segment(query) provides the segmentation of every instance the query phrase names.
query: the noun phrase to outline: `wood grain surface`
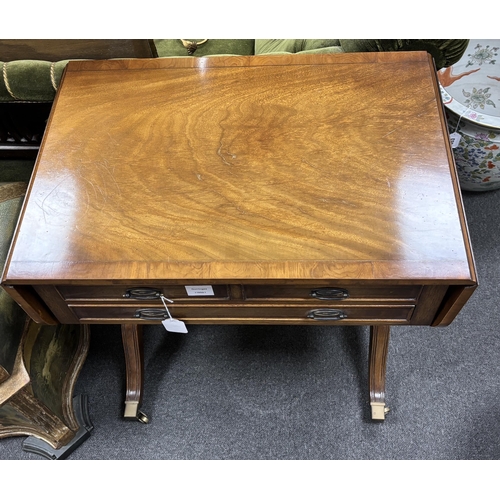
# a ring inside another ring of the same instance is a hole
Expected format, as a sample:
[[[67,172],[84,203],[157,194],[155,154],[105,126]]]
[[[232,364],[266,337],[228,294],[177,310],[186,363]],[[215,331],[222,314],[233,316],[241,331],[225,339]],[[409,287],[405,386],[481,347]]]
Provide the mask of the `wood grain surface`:
[[[437,279],[457,284],[474,284],[475,274],[458,186],[446,132],[432,63],[426,53],[399,53],[152,59],[69,63],[48,127],[3,282],[8,283],[59,282],[76,283],[174,279],[237,282],[265,279],[419,280],[430,283]]]

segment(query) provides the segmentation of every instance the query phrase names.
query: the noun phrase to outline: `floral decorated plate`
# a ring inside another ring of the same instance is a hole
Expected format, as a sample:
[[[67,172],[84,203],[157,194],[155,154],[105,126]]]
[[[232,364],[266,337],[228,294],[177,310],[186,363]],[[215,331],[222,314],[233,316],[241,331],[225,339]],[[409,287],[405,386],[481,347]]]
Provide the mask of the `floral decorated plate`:
[[[441,69],[438,73],[444,106],[459,116],[477,124],[489,127],[500,128],[500,40],[470,40],[468,47],[460,60],[452,66]]]

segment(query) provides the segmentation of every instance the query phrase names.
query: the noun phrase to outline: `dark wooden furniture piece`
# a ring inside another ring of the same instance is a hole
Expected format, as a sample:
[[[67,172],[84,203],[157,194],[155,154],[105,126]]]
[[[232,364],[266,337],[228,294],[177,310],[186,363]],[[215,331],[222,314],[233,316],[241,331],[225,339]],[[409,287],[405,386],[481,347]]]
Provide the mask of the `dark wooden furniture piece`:
[[[158,56],[153,40],[141,39],[0,39],[0,61],[5,62],[20,60],[50,61],[54,62],[69,59],[94,59],[131,58],[153,58]],[[36,158],[53,101],[45,102],[13,102],[0,102],[0,158],[23,158],[32,159]]]
[[[148,58],[157,57],[157,52],[153,40],[139,39],[0,39],[0,60],[6,62],[17,60],[37,60],[56,61],[68,59],[97,59],[128,58]]]
[[[126,418],[141,417],[142,377],[142,325],[160,322],[169,316],[160,295],[174,301],[168,308],[172,316],[188,323],[306,325],[368,325],[371,333],[369,372],[370,400],[373,419],[385,419],[385,366],[391,325],[449,325],[478,284],[432,59],[425,52],[130,60],[69,63],[54,107],[1,283],[35,321],[50,323],[121,323],[127,366]]]
[[[73,390],[87,353],[89,345],[89,326],[73,327],[69,325],[46,326],[38,324],[28,319],[24,328],[11,373],[0,364],[0,438],[16,436],[29,436],[23,443],[23,449],[53,459],[64,459],[84,441],[88,438],[93,427],[87,412],[86,395],[73,396]]]

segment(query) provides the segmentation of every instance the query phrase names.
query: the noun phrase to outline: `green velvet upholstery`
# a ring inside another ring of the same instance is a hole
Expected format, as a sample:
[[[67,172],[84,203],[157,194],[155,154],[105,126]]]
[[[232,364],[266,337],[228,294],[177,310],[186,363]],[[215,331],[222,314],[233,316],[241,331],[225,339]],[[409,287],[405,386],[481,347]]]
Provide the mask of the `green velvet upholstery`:
[[[307,39],[255,39],[255,55],[278,53],[320,53],[328,51],[335,52],[370,52],[377,51],[381,52],[394,51],[426,51],[433,56],[437,69],[450,66],[459,60],[467,48],[468,39],[410,39],[406,40],[396,39],[333,39],[329,40]]]
[[[20,60],[22,61],[0,62],[0,70],[2,74],[2,78],[0,84],[0,102],[11,101],[53,101],[64,69],[68,61],[66,60],[54,62],[31,60]]]
[[[259,39],[255,39],[255,55],[277,53],[296,53],[306,51],[311,51],[319,49],[332,48],[338,51],[342,51],[339,39]]]
[[[366,39],[362,40],[340,40],[340,44],[345,52],[370,52],[377,51],[381,52],[394,51],[426,51],[433,56],[437,69],[450,66],[457,62],[462,56],[466,49],[469,41],[468,39],[410,39],[406,40],[386,39]]]

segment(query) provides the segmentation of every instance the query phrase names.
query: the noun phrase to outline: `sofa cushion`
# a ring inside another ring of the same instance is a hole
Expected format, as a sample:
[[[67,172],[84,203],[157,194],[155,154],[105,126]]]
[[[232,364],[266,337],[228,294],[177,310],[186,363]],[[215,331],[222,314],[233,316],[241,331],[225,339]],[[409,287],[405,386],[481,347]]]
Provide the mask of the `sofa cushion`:
[[[340,43],[344,52],[364,52],[377,51],[381,52],[394,51],[426,51],[432,55],[437,69],[450,66],[456,62],[461,58],[467,47],[469,40],[465,39],[361,39],[341,39]]]
[[[284,53],[300,53],[349,52],[370,52],[377,51],[381,52],[394,51],[426,51],[433,56],[437,69],[450,66],[460,59],[467,47],[468,40],[464,39],[410,39],[406,40],[400,39],[255,39],[255,54]]]
[[[255,39],[255,55],[277,53],[294,53],[306,51],[314,51],[318,49],[333,48],[337,48],[333,51],[338,51],[340,47],[340,43],[338,39]]]

